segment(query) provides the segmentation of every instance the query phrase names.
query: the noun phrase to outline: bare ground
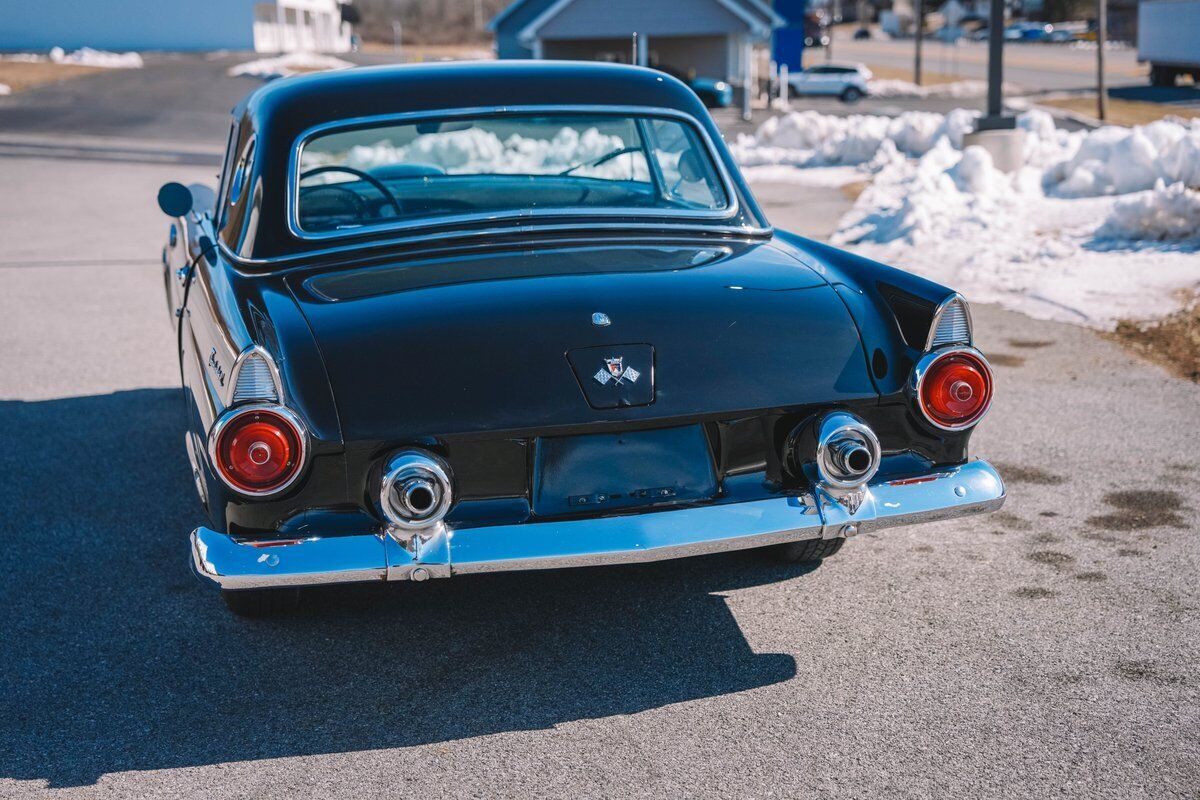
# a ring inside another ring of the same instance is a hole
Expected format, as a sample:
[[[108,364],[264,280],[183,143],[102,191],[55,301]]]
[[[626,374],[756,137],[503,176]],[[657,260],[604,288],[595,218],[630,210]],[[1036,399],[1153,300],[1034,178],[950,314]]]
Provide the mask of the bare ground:
[[[70,64],[60,64],[48,62],[20,62],[0,61],[0,84],[8,85],[14,93],[46,84],[60,82],[104,71],[102,68]]]
[[[1191,108],[1168,104],[1125,100],[1109,97],[1106,123],[1129,126],[1146,124],[1169,117],[1191,118],[1200,117],[1200,109]],[[1094,118],[1098,114],[1096,94],[1092,94],[1037,99],[1038,105],[1053,107]]]
[[[1113,336],[1136,352],[1151,360],[1167,367],[1176,374],[1195,382],[1200,382],[1200,295],[1194,295],[1182,309],[1161,319],[1148,322],[1120,321]]]

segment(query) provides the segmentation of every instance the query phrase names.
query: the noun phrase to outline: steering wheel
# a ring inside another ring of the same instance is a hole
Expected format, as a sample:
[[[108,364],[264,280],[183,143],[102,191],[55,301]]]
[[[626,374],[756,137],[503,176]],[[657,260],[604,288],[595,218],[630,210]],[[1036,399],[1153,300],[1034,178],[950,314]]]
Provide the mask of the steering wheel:
[[[401,204],[391,191],[378,179],[365,171],[346,166],[334,165],[327,165],[313,168],[300,174],[300,180],[321,174],[336,172],[351,174],[367,182],[380,191],[384,198],[395,211],[397,216],[403,216],[403,210]]]

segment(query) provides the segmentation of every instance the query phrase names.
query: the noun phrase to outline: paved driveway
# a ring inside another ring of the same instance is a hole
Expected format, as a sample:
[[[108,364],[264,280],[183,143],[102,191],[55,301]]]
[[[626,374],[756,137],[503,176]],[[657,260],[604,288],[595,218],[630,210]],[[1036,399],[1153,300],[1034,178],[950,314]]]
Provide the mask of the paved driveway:
[[[0,155],[0,534],[6,567],[0,595],[0,796],[211,797],[696,796],[723,797],[1194,797],[1200,783],[1199,590],[1200,387],[1173,378],[1089,332],[977,307],[981,343],[999,369],[997,404],[974,438],[974,453],[995,460],[1010,483],[1010,501],[997,516],[862,535],[816,571],[776,565],[747,553],[636,567],[465,578],[416,585],[323,591],[294,619],[256,623],[231,617],[186,567],[186,533],[201,521],[182,446],[182,404],[157,259],[166,223],[152,203],[162,179],[204,180],[208,166]],[[802,206],[780,207],[777,222],[804,218]]]

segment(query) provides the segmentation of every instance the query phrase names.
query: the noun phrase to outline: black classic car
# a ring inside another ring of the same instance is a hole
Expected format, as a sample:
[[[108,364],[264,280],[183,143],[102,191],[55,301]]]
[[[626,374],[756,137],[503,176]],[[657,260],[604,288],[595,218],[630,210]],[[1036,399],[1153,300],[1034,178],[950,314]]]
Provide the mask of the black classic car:
[[[236,107],[218,190],[167,184],[158,199],[173,221],[162,259],[188,410],[185,440],[197,492],[212,522],[191,534],[192,565],[239,614],[272,613],[296,603],[300,587],[341,582],[416,581],[470,573],[637,562],[761,546],[789,561],[820,561],[858,532],[994,510],[1005,500],[1002,480],[987,462],[968,459],[968,439],[992,400],[993,380],[987,361],[972,345],[971,317],[962,296],[927,280],[770,227],[697,95],[662,72],[617,65],[529,62],[368,68],[286,79],[261,87]]]

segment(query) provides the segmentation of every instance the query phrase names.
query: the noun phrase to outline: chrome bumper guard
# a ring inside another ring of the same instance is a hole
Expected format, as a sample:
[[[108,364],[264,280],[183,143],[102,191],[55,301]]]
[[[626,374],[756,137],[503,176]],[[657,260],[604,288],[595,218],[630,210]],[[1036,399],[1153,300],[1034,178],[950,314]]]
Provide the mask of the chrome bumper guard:
[[[1000,509],[1006,492],[998,472],[984,460],[912,478],[875,483],[853,498],[838,498],[820,489],[811,494],[609,517],[455,529],[440,524],[427,530],[269,541],[242,540],[202,527],[191,535],[193,563],[197,574],[228,590],[388,580],[416,580],[470,573],[645,562],[743,549],[809,539],[844,537],[901,525],[947,519]]]

